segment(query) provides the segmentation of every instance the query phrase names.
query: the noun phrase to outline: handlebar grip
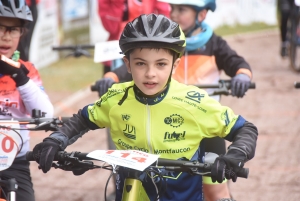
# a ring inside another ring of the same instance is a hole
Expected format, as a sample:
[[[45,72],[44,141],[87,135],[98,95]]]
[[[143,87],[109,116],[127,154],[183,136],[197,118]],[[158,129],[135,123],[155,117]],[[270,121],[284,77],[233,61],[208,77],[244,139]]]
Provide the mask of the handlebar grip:
[[[97,87],[95,85],[91,85],[91,91],[97,91]]]
[[[256,84],[252,82],[251,81],[249,88],[251,89],[255,89],[256,88]]]
[[[68,161],[67,159],[72,155],[70,154],[74,154],[73,156],[78,158],[80,160],[95,160],[95,159],[87,157],[87,154],[89,153],[74,152],[68,153],[64,151],[59,151],[55,154],[53,162],[54,161]],[[28,151],[26,154],[26,160],[29,161],[35,161],[39,159],[39,156],[35,156],[32,151]]]
[[[237,176],[242,178],[246,178],[247,180],[249,173],[249,168],[243,168],[242,170],[237,173]]]
[[[300,82],[295,82],[294,84],[295,88],[300,88]]]
[[[26,160],[29,161],[36,161],[36,158],[34,156],[32,151],[28,151],[26,154]]]

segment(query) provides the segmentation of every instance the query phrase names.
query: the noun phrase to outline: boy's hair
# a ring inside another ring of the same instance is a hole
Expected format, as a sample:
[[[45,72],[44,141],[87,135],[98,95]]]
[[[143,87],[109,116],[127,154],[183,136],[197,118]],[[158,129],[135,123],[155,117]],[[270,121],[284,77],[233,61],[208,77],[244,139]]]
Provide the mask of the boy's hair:
[[[24,24],[30,21],[33,21],[32,14],[29,8],[26,4],[26,1],[24,0],[0,0],[0,17],[16,18],[22,20],[22,26],[26,25]]]
[[[120,47],[122,51],[125,55],[129,56],[128,51],[138,48],[149,48],[162,49],[160,48],[168,49],[176,53],[180,58],[185,50],[186,43],[184,34],[178,24],[163,15],[150,14],[148,15],[142,15],[138,17],[131,22],[127,23],[120,38],[119,43]]]

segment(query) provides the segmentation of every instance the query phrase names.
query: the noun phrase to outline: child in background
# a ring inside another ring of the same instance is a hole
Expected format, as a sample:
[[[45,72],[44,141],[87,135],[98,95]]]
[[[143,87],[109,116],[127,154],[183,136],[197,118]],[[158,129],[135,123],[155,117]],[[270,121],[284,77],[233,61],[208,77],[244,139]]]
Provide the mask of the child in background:
[[[25,3],[25,0],[0,0],[0,54],[2,59],[4,56],[20,63],[20,67],[16,67],[0,59],[0,101],[6,101],[6,103],[0,105],[0,119],[15,118],[30,118],[33,109],[36,109],[46,113],[46,117],[53,117],[53,106],[43,88],[41,79],[37,70],[32,63],[25,61],[19,59],[18,51],[16,50],[20,40],[22,40],[22,34],[24,34],[26,23],[32,22],[32,17],[31,12]],[[29,138],[29,130],[20,130],[19,132],[23,140],[22,148],[16,157],[12,165],[7,169],[0,172],[0,176],[1,180],[12,178],[15,178],[18,184],[18,189],[16,193],[16,197],[17,201],[35,201],[34,192],[30,174],[29,163],[26,159],[25,154],[30,149]]]

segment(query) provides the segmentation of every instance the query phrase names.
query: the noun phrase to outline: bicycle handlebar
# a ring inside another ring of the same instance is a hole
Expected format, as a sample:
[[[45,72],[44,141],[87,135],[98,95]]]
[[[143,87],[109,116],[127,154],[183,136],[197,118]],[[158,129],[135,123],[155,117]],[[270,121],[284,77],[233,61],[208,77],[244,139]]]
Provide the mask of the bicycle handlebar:
[[[194,172],[198,170],[210,172],[212,167],[212,163],[201,163],[197,161],[191,161],[175,160],[160,158],[158,158],[157,162],[153,163],[152,166],[164,166],[165,169],[170,171],[185,172]],[[72,166],[68,168],[62,167],[64,168],[58,167],[59,168],[65,170],[73,170],[69,168],[73,167],[71,163],[70,162],[74,161],[79,162],[77,161],[88,160],[98,160],[96,159],[87,157],[88,153],[74,152],[59,151],[54,157],[54,161],[58,161],[67,162],[68,165]],[[249,169],[247,168],[243,168],[240,172],[238,172],[236,176],[244,178],[248,178],[249,173]],[[28,151],[26,154],[26,160],[29,161],[36,161],[38,156],[34,156],[32,151]],[[91,169],[96,168],[90,163],[81,163],[84,169],[85,168],[87,168],[83,165],[88,165]],[[78,169],[78,165],[77,163],[76,169]]]
[[[196,87],[204,89],[219,89],[208,95],[230,95],[229,91],[231,88],[231,80],[220,80],[218,84],[201,84],[195,85]],[[256,84],[252,82],[251,81],[249,88],[250,89],[254,89],[256,88]],[[91,91],[98,91],[96,85],[91,85]]]
[[[95,47],[95,45],[91,45],[87,44],[85,45],[72,45],[58,46],[54,46],[53,45],[52,50],[59,50],[57,51],[62,50],[68,50],[83,49],[94,49]]]
[[[37,131],[41,130],[50,131],[57,131],[57,129],[59,125],[63,125],[70,117],[57,117],[51,118],[40,117],[36,118],[16,118],[4,119],[0,119],[0,126],[2,121],[2,123],[9,123],[12,121],[18,121],[20,125],[34,124],[37,126],[30,128],[22,128],[22,130],[26,130]],[[6,126],[2,126],[0,127],[4,127]]]
[[[204,84],[194,85],[200,88],[217,88],[222,89],[223,87],[227,87],[225,88],[230,89],[231,87],[231,80],[220,80],[218,84]],[[253,82],[251,82],[249,88],[250,89],[254,89],[256,88],[256,84]]]

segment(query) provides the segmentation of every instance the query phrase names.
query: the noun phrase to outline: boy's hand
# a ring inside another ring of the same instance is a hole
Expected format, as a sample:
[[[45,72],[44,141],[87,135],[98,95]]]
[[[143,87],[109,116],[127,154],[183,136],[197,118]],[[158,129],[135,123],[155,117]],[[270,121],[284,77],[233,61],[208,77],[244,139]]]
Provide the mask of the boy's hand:
[[[243,168],[246,157],[244,153],[238,150],[230,149],[225,155],[221,155],[217,158],[216,159],[212,166],[211,175],[212,181],[215,182],[222,183],[225,178],[229,180],[230,178],[234,182],[236,182],[237,178],[237,173]]]
[[[16,83],[17,87],[23,85],[27,83],[29,79],[27,76],[28,72],[29,72],[25,66],[22,63],[20,67],[16,67],[2,60],[0,60],[0,74],[5,75],[9,75]]]
[[[111,78],[103,78],[99,80],[95,83],[95,86],[98,92],[99,97],[100,97],[108,91],[108,89],[116,82]]]
[[[236,74],[231,80],[231,90],[232,96],[238,96],[236,97],[241,98],[243,97],[250,86],[251,82],[251,80],[249,76],[245,74]]]
[[[55,139],[56,138],[48,137],[44,139],[43,142],[36,145],[33,150],[33,156],[35,157],[36,161],[39,165],[39,168],[45,173],[47,173],[50,169],[52,167],[52,163],[54,159],[55,154],[59,151],[63,151],[62,150],[60,141]]]

